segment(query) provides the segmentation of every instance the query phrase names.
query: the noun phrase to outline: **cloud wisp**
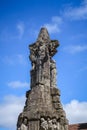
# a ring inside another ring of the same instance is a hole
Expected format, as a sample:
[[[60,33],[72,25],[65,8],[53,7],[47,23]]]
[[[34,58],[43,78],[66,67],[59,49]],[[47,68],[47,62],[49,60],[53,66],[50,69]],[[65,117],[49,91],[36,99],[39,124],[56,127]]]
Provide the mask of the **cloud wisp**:
[[[25,100],[24,96],[16,97],[18,96],[12,95],[7,95],[9,96],[5,96],[3,101],[4,102],[0,104],[0,126],[4,127],[2,128],[7,128],[11,129],[12,127],[12,130],[15,130],[16,128],[17,119],[20,112],[22,112],[22,111],[24,104]],[[73,100],[69,103],[64,105],[64,109],[66,112],[67,119],[68,119],[70,124],[83,123],[87,121],[87,102],[80,102],[76,100]]]
[[[67,46],[63,48],[63,50],[71,54],[81,53],[82,52],[87,51],[87,45],[70,45],[72,46]]]
[[[63,22],[61,17],[57,16],[53,16],[55,17],[52,17],[51,22],[49,23],[44,24],[44,28],[45,27],[48,29],[49,33],[59,33],[60,31],[60,26],[62,23]]]
[[[83,20],[87,19],[87,0],[82,0],[82,1],[80,5],[81,6],[75,7],[71,7],[73,6],[67,7],[69,8],[64,11],[64,17],[65,17],[71,20]]]
[[[72,100],[71,102],[65,105],[64,106],[65,112],[66,110],[66,115],[68,119],[70,124],[83,123],[87,122],[87,102],[80,102],[76,100]]]
[[[29,87],[29,83],[25,82],[17,81],[13,81],[6,84],[8,85],[8,86],[12,88],[22,88]]]
[[[65,11],[61,11],[61,15],[59,16],[54,16],[51,18],[51,22],[44,24],[44,28],[45,27],[48,29],[49,33],[54,34],[52,33],[57,33],[61,32],[60,26],[66,18],[68,21],[73,20],[86,20],[87,18],[87,0],[83,0],[80,4],[80,6],[74,7],[76,6],[72,7],[74,6],[69,6],[65,9],[63,10]]]
[[[24,96],[18,97],[13,95],[9,95],[5,97],[4,98],[3,103],[0,104],[0,126],[2,126],[2,128],[8,128],[14,130],[16,129],[16,126],[18,115],[22,110],[23,108],[25,99]]]
[[[18,35],[19,39],[21,39],[24,33],[24,28],[25,30],[24,24],[21,22],[17,24],[17,29],[19,33],[19,37]]]

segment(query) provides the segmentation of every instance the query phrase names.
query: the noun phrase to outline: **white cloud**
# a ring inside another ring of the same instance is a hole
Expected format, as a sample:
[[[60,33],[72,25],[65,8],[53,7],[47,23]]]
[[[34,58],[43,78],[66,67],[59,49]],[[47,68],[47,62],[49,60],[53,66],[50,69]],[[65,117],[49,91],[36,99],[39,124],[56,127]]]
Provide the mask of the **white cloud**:
[[[16,97],[18,96],[11,95],[7,95],[9,96],[5,96],[3,102],[4,103],[0,103],[0,126],[7,128],[9,128],[9,130],[15,130],[16,128],[17,119],[20,112],[21,113],[22,111],[24,106],[25,98],[24,96]],[[73,100],[69,103],[64,105],[64,109],[66,112],[67,119],[68,119],[71,124],[74,123],[82,123],[87,122],[87,102],[80,102],[76,100]]]
[[[63,22],[61,17],[57,16],[53,16],[55,17],[52,17],[52,22],[59,24],[61,24]]]
[[[57,16],[56,16],[52,17],[52,18],[50,23],[43,24],[45,25],[43,26],[47,28],[49,33],[56,33],[60,32],[60,26],[62,23],[63,22],[61,17]]]
[[[25,99],[24,96],[18,97],[13,95],[9,95],[5,97],[4,98],[3,103],[0,104],[0,126],[2,126],[4,128],[9,128],[9,130],[15,130],[16,128],[17,119],[19,114],[20,113],[21,113],[23,108]]]
[[[17,24],[17,28],[19,32],[19,38],[23,38],[22,37],[24,33],[24,24],[21,22]]]
[[[20,88],[29,87],[29,83],[25,82],[17,81],[14,81],[10,82],[7,84],[9,87],[16,88]]]
[[[45,24],[45,27],[48,29],[49,33],[55,33],[60,32],[60,29],[59,29],[57,24],[56,23],[52,24],[54,23],[50,24]]]
[[[82,0],[82,1],[79,7],[69,7],[69,8],[65,10],[64,16],[70,19],[71,20],[78,20],[87,19],[87,0]]]
[[[83,123],[87,122],[87,102],[80,102],[76,100],[72,100],[71,102],[65,105],[64,106],[65,112],[66,110],[66,115],[68,119],[70,124]]]
[[[64,52],[65,51],[72,54],[78,53],[82,52],[87,51],[87,45],[70,45],[72,46],[67,46],[64,48]]]

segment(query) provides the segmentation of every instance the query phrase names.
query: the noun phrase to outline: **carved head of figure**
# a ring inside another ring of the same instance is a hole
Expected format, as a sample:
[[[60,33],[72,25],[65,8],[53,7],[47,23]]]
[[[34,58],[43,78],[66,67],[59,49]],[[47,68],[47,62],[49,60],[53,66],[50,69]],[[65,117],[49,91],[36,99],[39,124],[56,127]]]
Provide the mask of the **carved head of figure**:
[[[25,119],[24,117],[23,124],[27,125],[28,121],[26,117]]]
[[[18,118],[17,127],[20,127],[21,123],[22,125],[23,117],[23,113],[20,113],[19,117]]]
[[[43,44],[41,44],[38,49],[38,55],[40,59],[44,59],[46,55],[46,46]]]
[[[56,49],[59,45],[59,42],[56,40],[51,40],[50,45],[49,43],[49,48],[50,56],[54,56],[57,51]]]
[[[50,120],[49,116],[47,119],[48,123]]]
[[[41,118],[41,123],[45,121],[45,119],[43,118]]]
[[[53,124],[56,124],[57,122],[55,117],[52,121]]]

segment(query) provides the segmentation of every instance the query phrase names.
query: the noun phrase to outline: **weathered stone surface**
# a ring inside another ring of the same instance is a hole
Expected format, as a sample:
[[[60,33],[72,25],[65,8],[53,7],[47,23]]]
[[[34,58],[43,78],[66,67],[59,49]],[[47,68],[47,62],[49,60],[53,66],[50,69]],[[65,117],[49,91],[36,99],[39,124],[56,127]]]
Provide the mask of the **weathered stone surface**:
[[[60,103],[60,97],[58,95],[54,96],[56,95],[52,96],[52,99],[53,103],[57,103],[56,102]]]
[[[62,105],[60,101],[60,92],[58,88],[57,89],[56,78],[56,63],[52,58],[55,54],[57,52],[56,48],[59,46],[59,42],[56,40],[50,40],[50,38],[48,32],[46,28],[42,28],[37,39],[37,41],[29,46],[30,50],[30,58],[32,66],[32,68],[30,72],[31,76],[31,90],[28,90],[26,93],[26,100],[23,112],[19,115],[17,125],[17,130],[58,130],[68,130],[68,123],[66,117],[65,111],[63,109]],[[25,122],[26,119],[27,121],[27,123],[23,123]]]
[[[56,96],[56,95],[60,96],[60,92],[57,88],[53,87],[52,89],[51,87],[51,94],[52,96]]]

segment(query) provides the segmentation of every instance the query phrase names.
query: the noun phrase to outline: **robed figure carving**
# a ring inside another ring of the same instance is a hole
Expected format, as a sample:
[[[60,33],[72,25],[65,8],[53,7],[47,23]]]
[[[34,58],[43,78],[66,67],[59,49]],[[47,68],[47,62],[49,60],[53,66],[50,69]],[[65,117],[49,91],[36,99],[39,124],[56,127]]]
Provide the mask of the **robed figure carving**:
[[[39,35],[37,40],[36,43],[33,44],[29,46],[30,50],[30,59],[32,63],[31,78],[31,88],[35,86],[35,85],[41,83],[39,84],[44,84],[46,79],[48,79],[49,80],[49,84],[50,84],[50,80],[52,78],[53,80],[53,84],[55,81],[54,82],[55,78],[52,76],[56,74],[54,74],[53,73],[53,69],[54,69],[54,73],[56,68],[54,68],[50,67],[54,65],[51,64],[55,64],[54,61],[51,60],[52,56],[58,51],[56,49],[59,44],[57,40],[50,40],[49,35],[46,29],[42,28]],[[52,73],[51,71],[52,69]]]

